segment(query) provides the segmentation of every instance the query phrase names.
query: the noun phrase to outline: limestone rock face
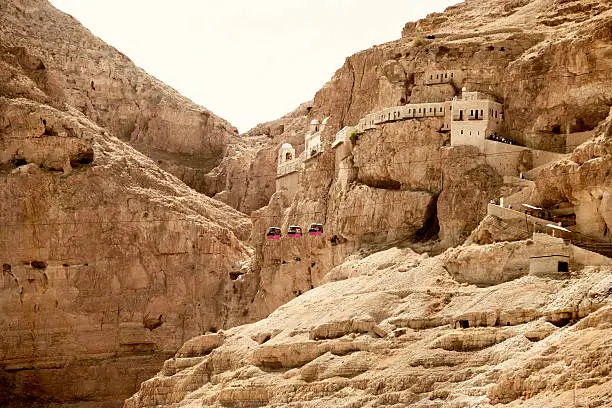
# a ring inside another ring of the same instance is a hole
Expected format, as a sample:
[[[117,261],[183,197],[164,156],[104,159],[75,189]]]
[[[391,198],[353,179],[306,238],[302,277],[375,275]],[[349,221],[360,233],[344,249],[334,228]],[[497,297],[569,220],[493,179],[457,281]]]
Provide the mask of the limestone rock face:
[[[26,68],[37,87],[45,93],[50,100],[45,101],[56,107],[66,102],[121,139],[129,142],[135,147],[196,188],[201,186],[199,180],[194,180],[193,173],[206,174],[220,163],[226,152],[228,144],[236,138],[237,130],[224,120],[202,107],[197,105],[137,67],[126,56],[94,36],[73,18],[57,10],[46,0],[9,0],[0,5],[0,35],[21,66]]]
[[[2,385],[0,404],[18,403],[20,399],[55,402],[102,401],[117,404],[136,390],[140,382],[158,370],[164,359],[176,352],[186,340],[205,331],[221,329],[230,318],[226,304],[232,276],[249,257],[249,250],[241,243],[250,235],[250,221],[226,205],[198,194],[69,105],[62,105],[60,94],[45,94],[51,87],[53,75],[41,67],[32,71],[23,61],[28,55],[13,49],[3,54],[0,77],[9,72],[13,80],[2,84],[0,99],[0,223],[3,234],[0,240],[0,332],[0,381]]]
[[[432,258],[425,258],[408,249],[393,248],[359,260],[351,260],[340,268],[351,273],[335,273],[333,281],[301,295],[259,322],[225,331],[223,343],[207,341],[200,355],[177,356],[168,362],[176,369],[162,372],[142,384],[141,390],[125,403],[128,408],[163,406],[187,407],[204,406],[320,407],[325,406],[435,406],[444,407],[467,406],[491,407],[498,403],[532,407],[571,406],[574,388],[577,402],[586,404],[596,397],[602,407],[610,404],[610,378],[607,370],[598,368],[609,364],[612,357],[604,342],[610,328],[608,320],[612,272],[609,268],[586,268],[564,281],[543,279],[527,276],[496,276],[497,260],[493,257],[461,266],[465,281],[461,285],[448,274],[446,259],[470,257],[475,248],[466,247]],[[525,241],[512,244],[510,259],[518,262],[533,245]],[[484,279],[491,279],[488,287],[475,287]],[[498,245],[490,247],[492,251],[508,251]],[[193,340],[204,345],[204,337]]]
[[[598,135],[606,132],[596,125],[605,119],[609,106],[610,75],[604,55],[611,46],[609,36],[603,35],[611,18],[608,6],[589,2],[583,12],[556,1],[541,0],[530,2],[484,2],[481,8],[467,3],[450,8],[446,14],[431,16],[406,31],[402,39],[352,55],[315,97],[312,106],[287,116],[302,120],[292,135],[289,131],[292,122],[286,118],[257,127],[249,136],[268,136],[274,143],[263,144],[257,155],[249,154],[250,163],[261,164],[273,169],[275,156],[282,142],[290,142],[301,154],[302,137],[310,120],[330,117],[322,137],[324,153],[308,161],[300,179],[300,189],[293,199],[274,194],[267,207],[253,214],[255,227],[252,240],[256,253],[251,269],[253,273],[240,284],[244,299],[266,298],[264,309],[256,307],[242,313],[252,314],[255,309],[269,312],[316,283],[306,265],[336,267],[359,248],[370,252],[398,241],[434,254],[468,240],[483,244],[499,241],[527,239],[523,225],[502,225],[492,218],[483,223],[490,200],[520,192],[530,202],[568,201],[575,205],[582,221],[595,214],[593,228],[602,238],[609,229],[607,181],[605,177],[605,148],[588,143],[574,152],[586,161],[599,156],[601,175],[593,179],[588,190],[582,190],[582,180],[575,181],[574,193],[556,191],[565,184],[547,183],[556,177],[563,177],[575,164],[565,167],[550,165],[559,172],[547,174],[546,166],[535,170],[531,181],[507,181],[474,146],[452,146],[441,117],[386,123],[351,140],[344,156],[329,148],[338,130],[379,109],[407,103],[442,102],[459,95],[462,87],[491,94],[504,103],[504,132],[526,146],[565,152],[574,149],[565,133]],[[325,241],[318,243],[314,252],[310,246],[291,242],[271,252],[269,245],[260,245],[267,227],[298,224],[305,228],[312,222],[325,223]],[[443,84],[428,84],[427,72],[438,70],[453,73],[453,80]],[[235,192],[246,190],[235,185],[220,187],[218,198],[236,206]],[[540,18],[547,20],[552,9],[560,24],[542,24]],[[271,283],[289,274],[291,284]],[[300,266],[282,266],[299,257]],[[583,51],[598,56],[597,60],[582,57]],[[264,188],[250,182],[247,191],[253,186],[268,192],[269,182]],[[235,172],[244,180],[246,170]],[[261,273],[275,278],[261,279]],[[269,291],[266,285],[272,285],[277,289]]]

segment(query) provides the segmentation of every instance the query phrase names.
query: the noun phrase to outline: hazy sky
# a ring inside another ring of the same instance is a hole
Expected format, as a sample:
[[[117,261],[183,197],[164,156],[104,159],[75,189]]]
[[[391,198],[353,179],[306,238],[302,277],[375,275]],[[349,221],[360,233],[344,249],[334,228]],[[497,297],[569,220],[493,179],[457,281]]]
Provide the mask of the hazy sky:
[[[418,19],[433,11],[440,11],[460,0],[302,0],[171,0],[50,0],[56,7],[74,16],[96,35],[125,53],[139,66],[193,100],[234,124],[242,133],[259,123],[278,118],[309,99],[328,81],[349,55],[377,44],[400,38],[404,23]]]

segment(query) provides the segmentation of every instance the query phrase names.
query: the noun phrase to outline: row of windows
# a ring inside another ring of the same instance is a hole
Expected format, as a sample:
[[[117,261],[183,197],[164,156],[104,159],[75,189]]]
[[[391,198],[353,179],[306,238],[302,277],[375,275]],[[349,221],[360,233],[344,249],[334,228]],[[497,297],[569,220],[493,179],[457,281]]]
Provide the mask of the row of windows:
[[[436,73],[436,79],[447,79],[449,78],[449,74],[447,73],[439,74],[441,73]],[[454,78],[454,74],[452,71],[450,74],[450,78]],[[430,75],[430,80],[433,80],[433,74]]]
[[[480,136],[481,132],[479,131],[477,131],[477,136]],[[464,134],[464,130],[462,130],[460,132],[462,136]],[[470,131],[469,134],[471,137],[473,132],[471,131]]]
[[[472,109],[471,111],[470,109],[470,114],[469,118],[472,119],[484,119],[484,110],[476,110]],[[498,118],[500,113],[499,111],[494,109],[490,109],[489,112],[491,118]],[[460,109],[459,114],[459,120],[464,120],[464,111]]]
[[[443,113],[445,108],[441,107],[438,109],[437,109],[434,107],[430,107],[429,110],[430,113],[434,113],[438,112]],[[417,113],[417,109],[415,108],[413,109],[408,109],[408,114],[415,114]],[[427,112],[427,108],[419,108],[418,111],[418,113],[425,113]]]

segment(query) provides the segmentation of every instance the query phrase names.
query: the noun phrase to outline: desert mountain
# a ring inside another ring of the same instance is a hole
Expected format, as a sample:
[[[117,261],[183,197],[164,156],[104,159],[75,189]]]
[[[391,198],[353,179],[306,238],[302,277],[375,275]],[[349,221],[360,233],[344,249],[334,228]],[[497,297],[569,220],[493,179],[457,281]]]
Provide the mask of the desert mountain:
[[[405,26],[400,39],[352,55],[313,99],[276,121],[261,124],[240,137],[229,124],[138,69],[125,57],[43,0],[10,0],[0,5],[0,222],[3,226],[0,336],[0,402],[115,406],[142,386],[124,406],[313,407],[485,407],[499,405],[536,407],[605,406],[612,404],[609,333],[612,274],[612,141],[612,4],[591,0],[470,0]]]
[[[126,407],[178,406],[345,407],[483,407],[503,405],[532,407],[609,406],[612,402],[609,335],[612,206],[611,151],[612,11],[609,3],[596,1],[510,0],[463,3],[404,27],[401,39],[350,56],[297,121],[284,119],[258,126],[251,135],[270,138],[259,152],[258,163],[267,158],[270,179],[276,178],[276,190],[267,206],[252,213],[254,256],[249,270],[237,279],[238,310],[259,322],[193,338],[126,402]],[[310,223],[322,223],[325,236],[287,237],[298,225],[307,230]],[[300,126],[304,139],[296,141],[295,128],[285,132],[288,123]]]
[[[0,4],[0,252],[0,332],[0,405],[24,402],[114,401],[117,406],[187,340],[200,333],[221,328],[229,319],[232,275],[249,262],[250,250],[241,242],[249,236],[251,223],[242,213],[192,190],[128,144],[144,143],[169,152],[194,155],[223,154],[227,140],[233,136],[229,125],[133,66],[127,58],[87,33],[76,21],[52,8],[46,1],[11,1]]]

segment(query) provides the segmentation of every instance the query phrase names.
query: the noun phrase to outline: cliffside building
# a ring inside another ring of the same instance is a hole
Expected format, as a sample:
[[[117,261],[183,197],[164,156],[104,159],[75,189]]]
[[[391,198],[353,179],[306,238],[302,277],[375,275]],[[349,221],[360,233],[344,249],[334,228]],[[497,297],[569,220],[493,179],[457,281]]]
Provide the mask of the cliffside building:
[[[478,147],[481,152],[485,154],[485,142],[492,134],[497,132],[503,120],[503,106],[493,96],[479,92],[468,92],[465,87],[460,98],[454,98],[452,104],[451,141],[451,146],[466,145],[472,145]]]
[[[297,191],[299,184],[299,172],[301,171],[303,163],[303,158],[297,158],[295,155],[295,150],[292,145],[288,143],[284,143],[279,150],[278,159],[276,183],[276,191],[286,190],[291,199]]]
[[[306,133],[305,138],[305,143],[306,161],[322,152],[321,133],[325,128],[328,122],[329,118],[325,118],[321,123],[316,119],[313,120],[310,125],[310,130]]]
[[[300,174],[305,162],[315,156],[322,152],[321,133],[325,128],[330,118],[325,118],[321,123],[316,119],[312,120],[309,131],[305,135],[305,151],[298,157],[296,157],[295,149],[290,143],[285,143],[280,147],[278,155],[277,164],[276,191],[286,190],[291,200],[297,191],[300,181]]]

